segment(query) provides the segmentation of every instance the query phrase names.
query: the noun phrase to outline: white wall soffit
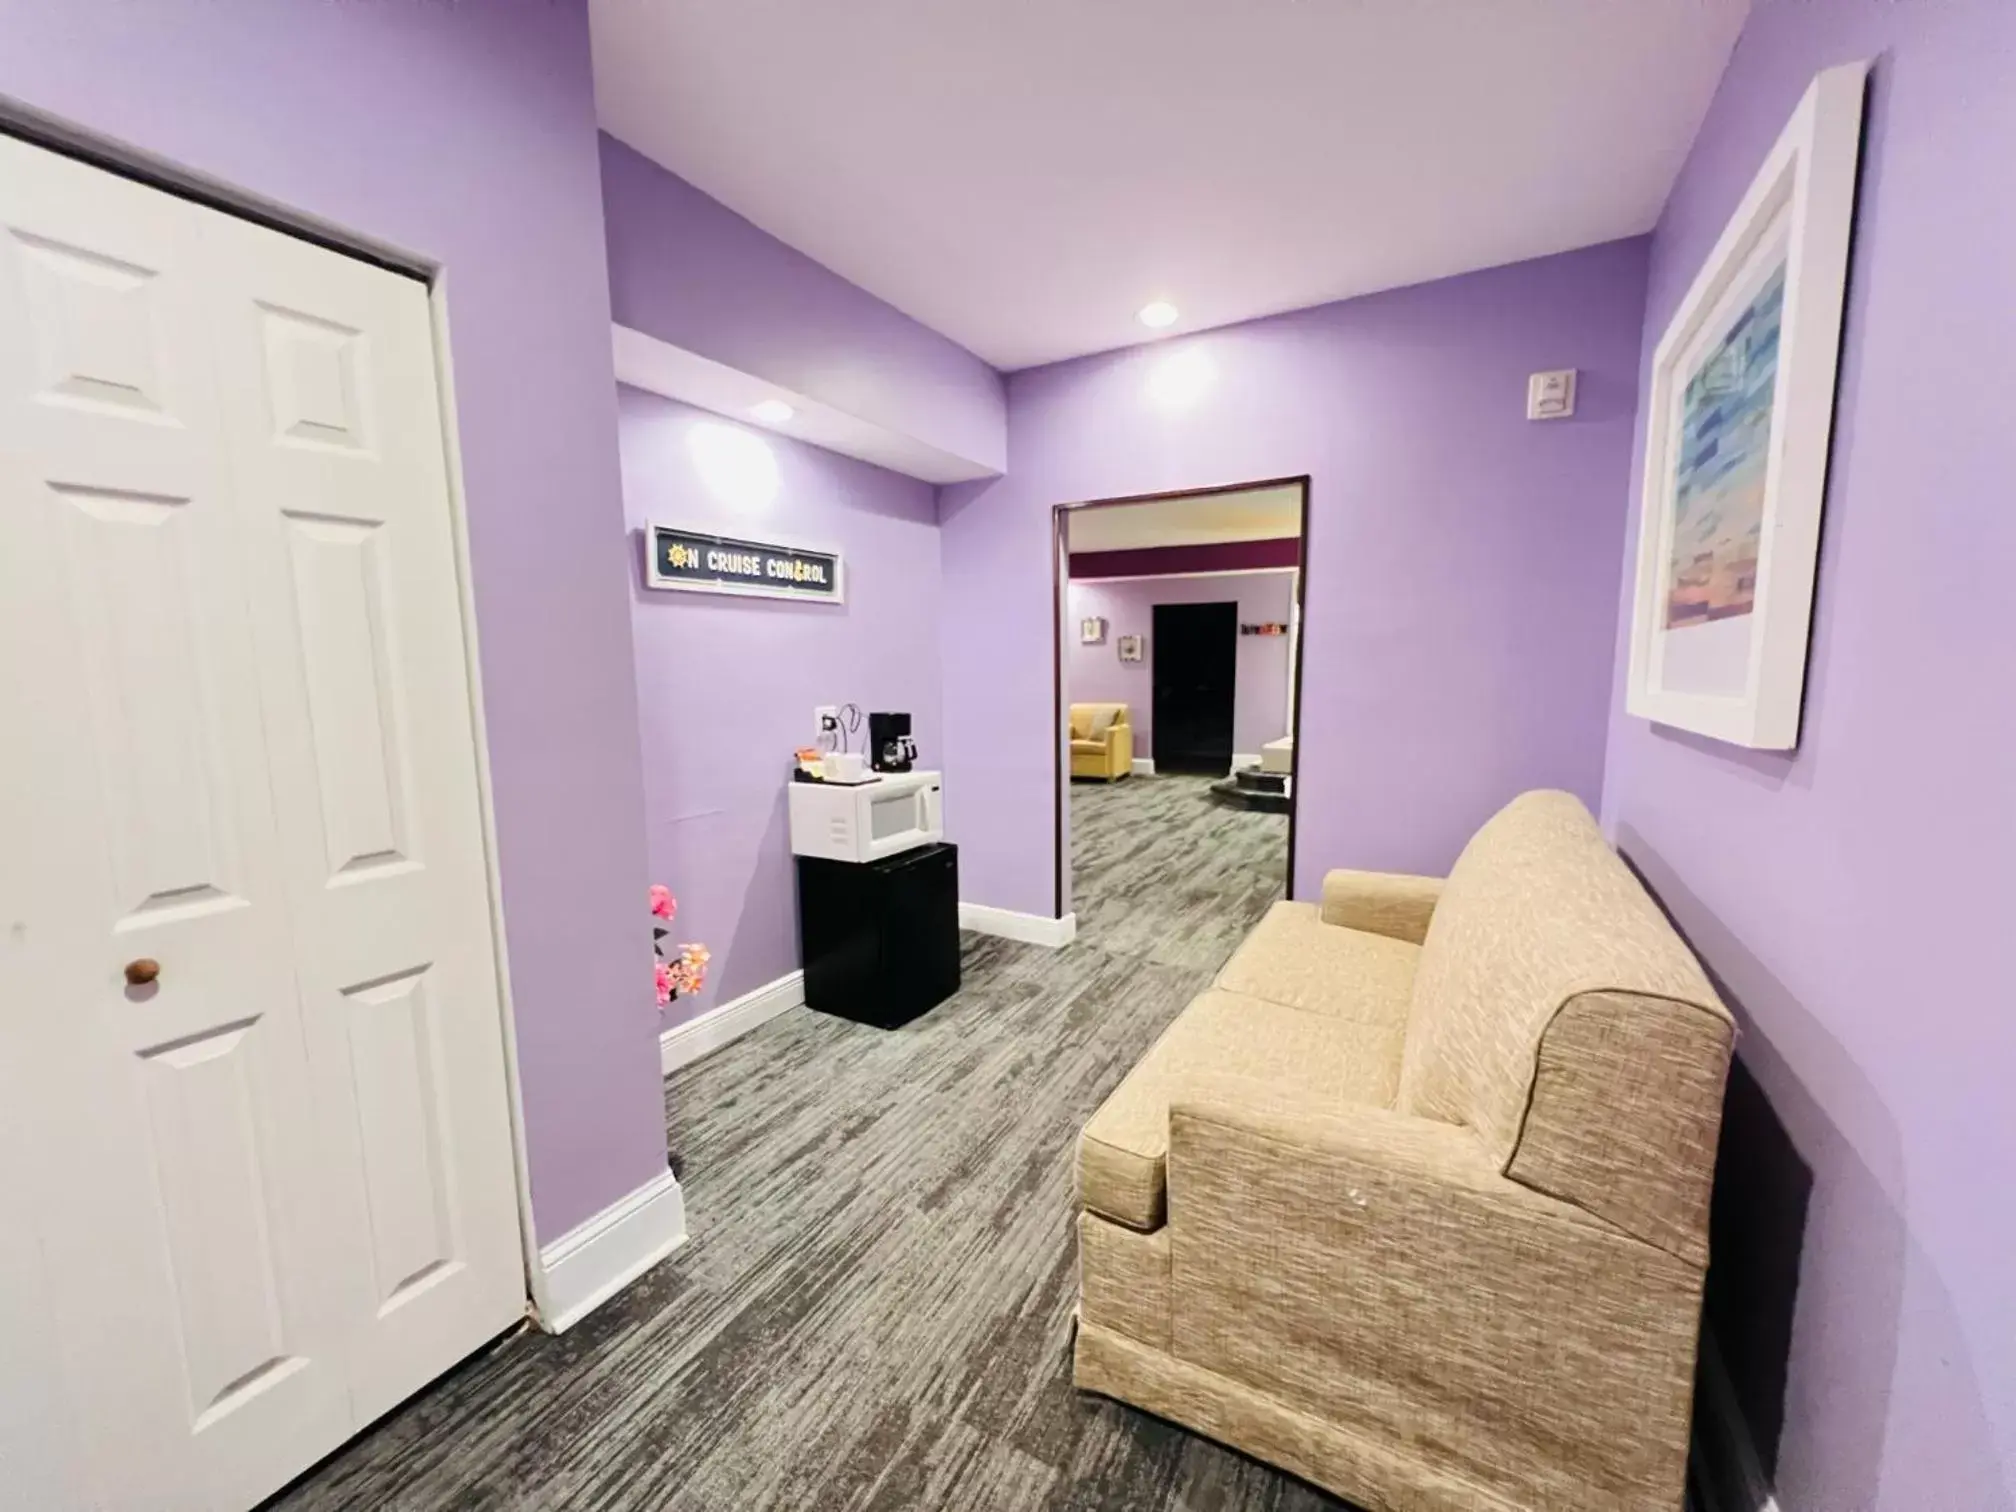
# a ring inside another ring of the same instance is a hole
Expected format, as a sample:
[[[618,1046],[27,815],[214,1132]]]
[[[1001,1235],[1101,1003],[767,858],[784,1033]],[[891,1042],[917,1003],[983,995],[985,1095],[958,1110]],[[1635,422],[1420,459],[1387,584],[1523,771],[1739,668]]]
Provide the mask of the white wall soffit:
[[[972,459],[957,456],[910,436],[850,414],[619,323],[611,327],[615,375],[620,382],[704,409],[743,424],[809,443],[931,483],[944,484],[999,476],[999,470]],[[751,414],[757,404],[779,398],[795,410],[791,420],[770,426]]]

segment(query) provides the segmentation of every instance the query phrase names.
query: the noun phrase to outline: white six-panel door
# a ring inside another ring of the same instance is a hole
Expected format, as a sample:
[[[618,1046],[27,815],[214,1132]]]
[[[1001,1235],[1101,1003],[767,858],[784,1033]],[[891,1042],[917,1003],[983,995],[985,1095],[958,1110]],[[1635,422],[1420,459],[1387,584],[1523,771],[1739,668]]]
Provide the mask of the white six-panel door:
[[[252,616],[279,836],[310,1062],[353,1247],[343,1305],[353,1399],[360,1419],[374,1417],[523,1312],[524,1290],[474,737],[427,291],[417,282],[217,213],[206,213],[207,317],[220,358],[222,403]]]
[[[42,1445],[50,1480],[103,1507],[246,1508],[520,1315],[523,1287],[472,720],[426,292],[411,280],[0,137],[0,722],[8,845],[0,858],[0,1091],[38,1158],[9,1165],[26,1192],[33,1242],[0,1279],[35,1292],[44,1350],[58,1374]]]

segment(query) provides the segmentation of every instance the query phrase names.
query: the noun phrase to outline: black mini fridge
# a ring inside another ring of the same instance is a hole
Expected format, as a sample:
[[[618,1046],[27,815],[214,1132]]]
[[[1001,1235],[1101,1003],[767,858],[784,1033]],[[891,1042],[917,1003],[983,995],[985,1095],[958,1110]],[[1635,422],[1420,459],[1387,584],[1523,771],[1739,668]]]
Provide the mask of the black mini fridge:
[[[955,992],[960,984],[956,846],[938,842],[865,864],[797,857],[799,931],[808,1007],[876,1027],[895,1028],[930,1010]]]

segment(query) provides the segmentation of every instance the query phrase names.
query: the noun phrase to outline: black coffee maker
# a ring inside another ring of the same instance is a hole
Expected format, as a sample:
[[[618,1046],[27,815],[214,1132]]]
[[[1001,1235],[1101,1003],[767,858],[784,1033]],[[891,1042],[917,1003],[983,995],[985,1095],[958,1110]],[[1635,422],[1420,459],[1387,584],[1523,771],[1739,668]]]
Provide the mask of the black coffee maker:
[[[872,767],[876,772],[897,773],[910,771],[917,758],[917,748],[911,733],[911,714],[903,712],[871,712],[868,717],[869,729],[869,753]]]

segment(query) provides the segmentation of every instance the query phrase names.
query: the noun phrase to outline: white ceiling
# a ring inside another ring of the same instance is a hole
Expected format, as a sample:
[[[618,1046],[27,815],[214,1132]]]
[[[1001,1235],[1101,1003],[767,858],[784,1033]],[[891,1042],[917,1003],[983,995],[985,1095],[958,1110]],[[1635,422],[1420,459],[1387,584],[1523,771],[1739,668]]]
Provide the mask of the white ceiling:
[[[590,0],[599,113],[604,127],[774,234],[1006,371],[1144,339],[1133,312],[1156,297],[1179,305],[1181,332],[1646,232],[1654,223],[1748,9],[1745,0]]]
[[[1300,487],[1288,485],[1134,504],[1074,509],[1067,514],[1068,550],[1077,553],[1285,538],[1300,535]]]

